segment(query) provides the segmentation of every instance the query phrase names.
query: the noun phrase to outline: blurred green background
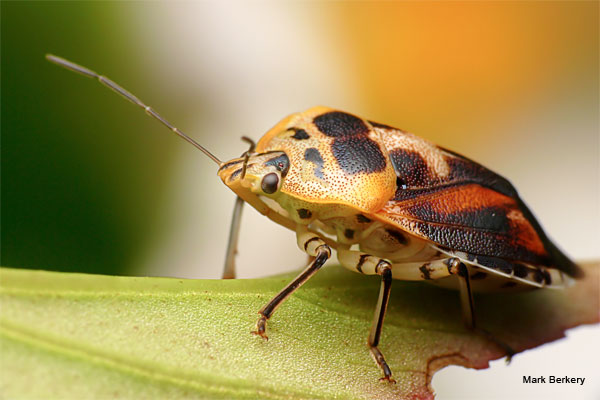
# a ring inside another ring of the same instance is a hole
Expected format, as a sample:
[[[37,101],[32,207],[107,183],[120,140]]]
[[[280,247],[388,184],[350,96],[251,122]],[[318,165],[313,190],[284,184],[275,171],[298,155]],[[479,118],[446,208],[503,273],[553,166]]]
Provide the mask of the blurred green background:
[[[116,274],[130,274],[132,260],[153,233],[153,214],[160,202],[177,144],[161,135],[137,135],[127,133],[145,131],[150,124],[145,118],[109,93],[75,75],[69,76],[45,61],[44,54],[48,52],[83,58],[91,65],[98,65],[134,85],[152,91],[142,65],[133,65],[141,60],[128,30],[131,21],[118,10],[124,8],[117,3],[46,3],[2,2],[2,264],[6,266]]]
[[[285,115],[323,104],[405,129],[476,160],[510,179],[556,243],[575,259],[600,258],[600,199],[598,62],[599,2],[237,2],[229,1],[181,2],[1,2],[2,266],[97,273],[215,278],[220,277],[234,196],[217,178],[214,164],[136,108],[93,81],[51,65],[43,57],[50,51],[113,78],[225,160],[240,155],[247,147],[238,138],[244,134],[257,139]],[[483,374],[456,368],[437,373],[434,387],[438,393],[457,398],[524,395],[520,375],[551,373],[593,377],[590,346],[594,339],[569,340],[563,350],[542,349],[518,356],[509,369],[499,365]],[[239,277],[263,276],[299,268],[307,258],[296,248],[294,234],[271,223],[247,207],[244,213],[238,260]],[[576,388],[530,387],[529,397],[560,398],[597,394],[599,387]]]

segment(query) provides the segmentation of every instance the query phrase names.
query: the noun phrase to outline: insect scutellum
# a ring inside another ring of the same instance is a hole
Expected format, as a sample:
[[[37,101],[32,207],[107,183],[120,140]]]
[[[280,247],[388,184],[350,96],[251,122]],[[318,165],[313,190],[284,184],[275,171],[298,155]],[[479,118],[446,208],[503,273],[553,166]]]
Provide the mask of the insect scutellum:
[[[514,353],[510,346],[477,326],[474,319],[473,291],[509,291],[518,289],[563,287],[584,273],[553,244],[509,181],[479,164],[407,132],[326,107],[316,107],[286,117],[265,134],[256,145],[250,138],[242,137],[251,147],[238,158],[224,162],[179,130],[135,96],[106,77],[59,57],[47,55],[48,60],[68,69],[96,79],[134,104],[200,150],[219,166],[218,175],[237,196],[230,232],[223,278],[235,278],[234,258],[239,234],[242,206],[246,202],[273,221],[296,232],[297,245],[313,259],[302,272],[261,309],[254,333],[266,339],[266,322],[282,303],[320,269],[336,249],[340,264],[355,272],[381,276],[381,287],[368,343],[371,354],[384,375],[382,379],[393,382],[392,373],[378,346],[393,279],[418,280],[458,289],[466,326],[495,343],[505,351],[509,359]]]

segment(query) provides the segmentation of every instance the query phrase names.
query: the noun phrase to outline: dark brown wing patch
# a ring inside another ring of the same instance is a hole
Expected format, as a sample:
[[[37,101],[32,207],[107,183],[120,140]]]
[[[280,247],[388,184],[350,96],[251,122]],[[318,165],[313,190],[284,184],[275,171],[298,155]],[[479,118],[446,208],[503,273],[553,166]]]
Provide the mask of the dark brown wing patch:
[[[446,156],[445,159],[449,166],[450,172],[448,177],[444,183],[459,184],[472,183],[476,183],[489,188],[506,195],[512,197],[518,196],[517,192],[513,185],[507,180],[501,176],[471,160],[456,153],[443,149],[450,156]]]
[[[433,180],[426,162],[425,161],[418,152],[398,148],[390,151],[390,158],[397,176],[407,187],[426,187],[431,184]]]
[[[474,254],[498,257],[544,265],[551,265],[550,258],[538,234],[520,210],[518,202],[507,196],[476,184],[469,184],[427,194],[423,193],[412,200],[398,201],[392,200],[376,215],[403,227],[410,232],[447,248]]]

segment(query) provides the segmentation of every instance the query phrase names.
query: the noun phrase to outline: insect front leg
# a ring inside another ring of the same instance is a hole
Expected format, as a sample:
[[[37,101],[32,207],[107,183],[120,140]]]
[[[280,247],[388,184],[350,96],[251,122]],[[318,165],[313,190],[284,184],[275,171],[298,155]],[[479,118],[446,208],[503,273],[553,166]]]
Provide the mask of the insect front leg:
[[[467,266],[457,258],[450,258],[444,262],[446,262],[449,271],[457,276],[459,280],[459,286],[462,312],[463,316],[463,320],[467,328],[479,334],[489,340],[493,342],[504,350],[507,355],[507,364],[515,353],[515,352],[510,346],[499,339],[489,332],[477,326],[475,318],[474,304],[469,271]]]
[[[315,257],[305,270],[303,271],[258,312],[260,315],[256,325],[256,329],[253,333],[267,339],[266,330],[266,323],[280,304],[318,271],[331,256],[331,248],[317,235],[304,229],[297,232],[297,240],[299,247],[303,250],[310,256]]]
[[[222,275],[222,279],[235,279],[236,275],[235,262],[235,257],[237,253],[237,247],[244,201],[241,197],[237,196],[236,199],[231,223],[229,236],[223,273]]]
[[[378,346],[391,290],[392,278],[392,267],[391,263],[381,258],[357,251],[338,249],[338,258],[341,263],[348,268],[355,269],[364,274],[376,274],[380,275],[382,279],[378,300],[370,333],[367,342],[372,356],[375,361],[382,371],[385,376],[379,380],[386,380],[395,384],[395,380],[392,377],[392,373],[385,359]]]

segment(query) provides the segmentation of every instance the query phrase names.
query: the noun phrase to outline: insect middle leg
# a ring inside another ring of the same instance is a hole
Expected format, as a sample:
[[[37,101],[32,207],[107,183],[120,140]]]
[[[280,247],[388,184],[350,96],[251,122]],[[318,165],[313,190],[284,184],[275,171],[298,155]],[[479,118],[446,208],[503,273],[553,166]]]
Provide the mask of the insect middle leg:
[[[377,304],[372,325],[367,343],[373,358],[382,371],[385,376],[380,379],[395,383],[395,381],[392,377],[392,372],[378,346],[391,290],[392,278],[392,265],[386,260],[357,251],[338,249],[338,258],[341,263],[348,268],[356,268],[359,272],[367,274],[377,274],[381,276],[382,280]]]
[[[273,313],[281,304],[285,300],[319,270],[331,256],[331,249],[319,236],[306,230],[302,230],[297,232],[297,240],[299,247],[303,250],[310,256],[315,257],[305,270],[303,271],[258,312],[260,315],[256,325],[256,329],[253,333],[267,339],[266,330],[266,323]]]

